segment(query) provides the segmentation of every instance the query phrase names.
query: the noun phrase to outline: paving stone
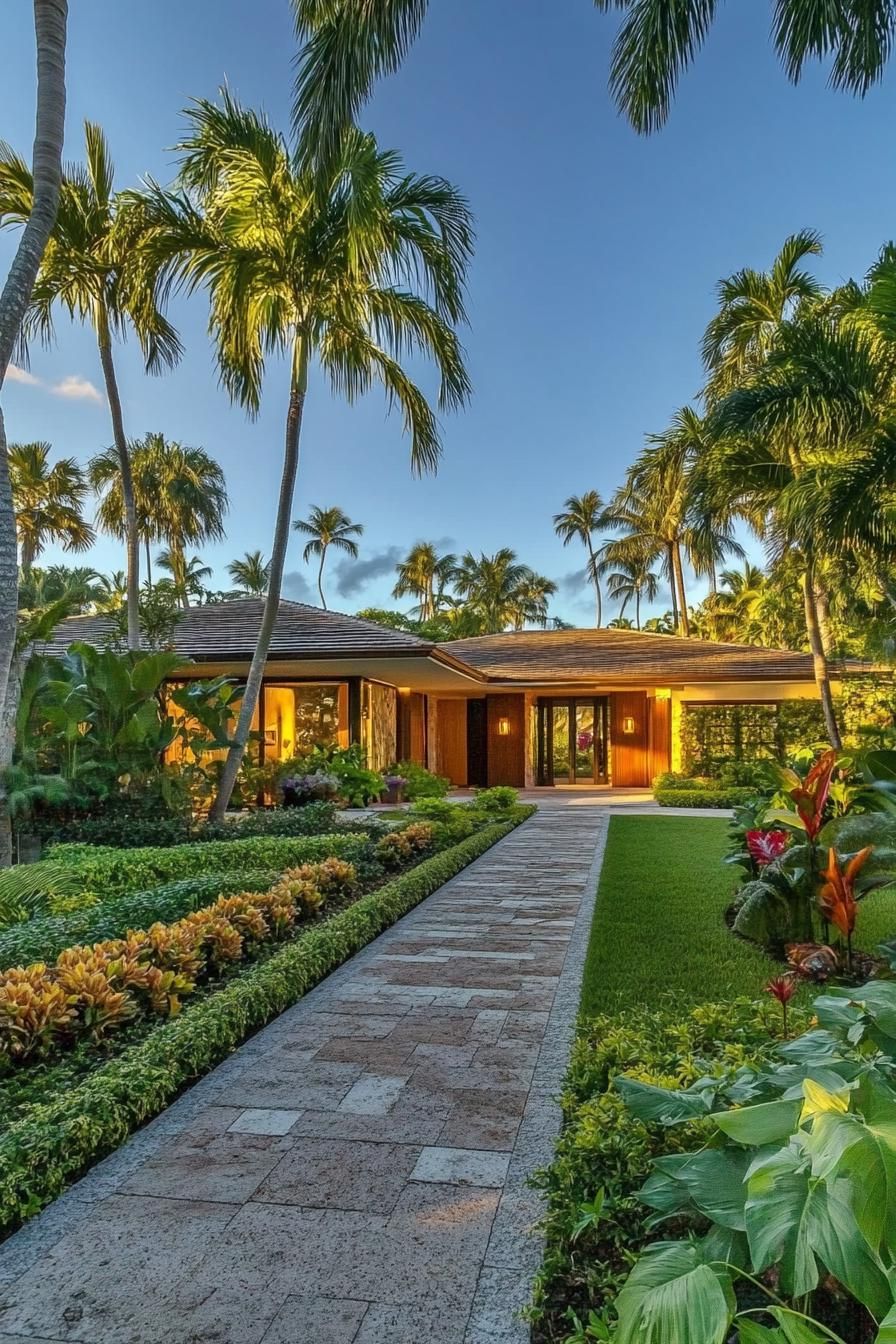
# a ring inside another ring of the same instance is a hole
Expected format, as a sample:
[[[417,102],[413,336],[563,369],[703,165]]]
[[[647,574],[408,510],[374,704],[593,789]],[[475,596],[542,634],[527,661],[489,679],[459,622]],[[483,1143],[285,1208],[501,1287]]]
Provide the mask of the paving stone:
[[[250,1133],[275,1136],[285,1135],[293,1126],[302,1113],[300,1111],[265,1108],[251,1108],[240,1112],[229,1127],[229,1132],[240,1133]]]
[[[529,1325],[519,1316],[530,1300],[530,1280],[527,1273],[513,1270],[484,1268],[480,1277],[464,1340],[466,1344],[528,1344],[530,1337]]]
[[[368,1309],[368,1303],[346,1299],[312,1298],[290,1295],[263,1337],[263,1344],[351,1344],[356,1338],[358,1328]]]
[[[381,1213],[391,1213],[414,1168],[421,1151],[419,1146],[322,1138],[307,1138],[282,1158],[255,1192],[254,1201]]]
[[[449,1306],[436,1300],[423,1306],[396,1306],[376,1303],[370,1304],[353,1344],[443,1344],[458,1344],[462,1341],[469,1309]]]
[[[196,1201],[246,1202],[283,1155],[284,1140],[266,1136],[255,1131],[248,1133],[225,1133],[198,1147],[178,1140],[162,1149],[156,1157],[144,1163],[119,1186],[119,1193]]]
[[[340,1112],[358,1115],[377,1116],[386,1114],[396,1102],[407,1082],[409,1074],[395,1076],[370,1074],[364,1076],[354,1083],[350,1089],[342,1099],[338,1108]]]
[[[411,1174],[411,1179],[424,1182],[470,1185],[482,1187],[503,1187],[509,1162],[509,1152],[499,1152],[435,1146],[423,1149]]]

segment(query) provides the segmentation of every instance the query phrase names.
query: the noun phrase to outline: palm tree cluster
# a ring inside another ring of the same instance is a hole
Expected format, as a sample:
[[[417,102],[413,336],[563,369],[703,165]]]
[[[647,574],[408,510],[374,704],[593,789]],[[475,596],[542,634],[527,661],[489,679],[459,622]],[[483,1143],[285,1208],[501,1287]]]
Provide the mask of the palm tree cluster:
[[[459,557],[451,553],[440,554],[434,542],[417,542],[398,566],[393,598],[416,597],[417,603],[409,615],[421,626],[427,626],[437,638],[454,638],[521,629],[527,625],[547,626],[548,621],[548,600],[557,590],[556,583],[523,564],[512,549],[504,546],[491,555],[469,551]]]

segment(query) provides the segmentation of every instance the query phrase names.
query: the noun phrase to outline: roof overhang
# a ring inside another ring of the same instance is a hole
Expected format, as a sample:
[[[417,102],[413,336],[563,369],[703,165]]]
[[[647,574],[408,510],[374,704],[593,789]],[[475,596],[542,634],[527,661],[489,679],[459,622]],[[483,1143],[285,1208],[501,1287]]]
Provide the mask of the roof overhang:
[[[424,692],[483,690],[484,684],[482,674],[439,652],[421,654],[403,651],[399,653],[370,653],[347,657],[343,655],[322,655],[315,658],[275,655],[266,662],[265,680],[326,680],[335,678],[358,677]],[[248,674],[250,659],[194,658],[175,671],[171,676],[228,676],[243,678]]]

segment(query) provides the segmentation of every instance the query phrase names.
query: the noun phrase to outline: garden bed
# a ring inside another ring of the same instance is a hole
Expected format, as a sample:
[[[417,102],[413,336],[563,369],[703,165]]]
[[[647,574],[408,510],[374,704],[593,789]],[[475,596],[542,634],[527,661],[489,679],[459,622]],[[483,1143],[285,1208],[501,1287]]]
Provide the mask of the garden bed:
[[[482,828],[311,925],[298,928],[291,941],[265,946],[252,961],[243,961],[192,998],[177,1018],[143,1020],[96,1047],[84,1042],[62,1058],[7,1074],[5,1101],[18,1115],[0,1134],[0,1228],[7,1232],[58,1194],[69,1183],[169,1103],[185,1087],[203,1075],[255,1031],[300,998],[305,992],[526,818],[535,809],[519,807],[485,824]]]

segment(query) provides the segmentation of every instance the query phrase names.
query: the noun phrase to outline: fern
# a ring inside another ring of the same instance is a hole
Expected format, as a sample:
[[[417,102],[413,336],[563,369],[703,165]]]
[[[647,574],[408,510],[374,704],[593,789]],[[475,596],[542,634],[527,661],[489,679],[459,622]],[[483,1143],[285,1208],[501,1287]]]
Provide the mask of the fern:
[[[76,896],[83,890],[84,882],[78,871],[64,864],[49,860],[36,864],[22,864],[6,870],[0,874],[0,927],[4,927],[30,917],[37,913],[45,913],[52,898],[62,896]]]

